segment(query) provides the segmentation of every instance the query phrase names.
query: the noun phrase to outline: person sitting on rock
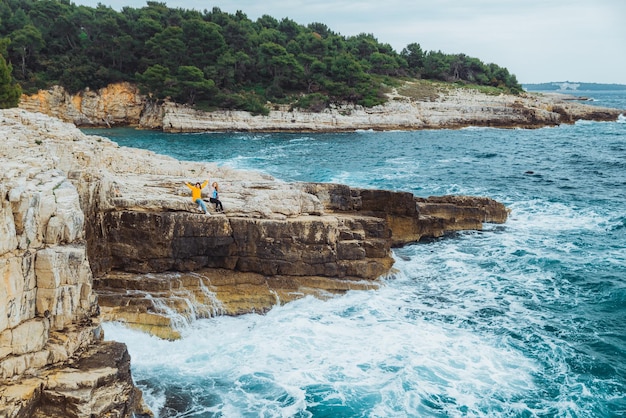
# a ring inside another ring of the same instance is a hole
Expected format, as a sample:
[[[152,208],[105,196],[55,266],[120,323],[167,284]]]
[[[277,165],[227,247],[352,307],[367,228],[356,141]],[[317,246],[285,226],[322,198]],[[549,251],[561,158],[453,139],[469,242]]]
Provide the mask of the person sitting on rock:
[[[185,182],[185,185],[191,190],[192,194],[192,201],[198,205],[198,209],[206,214],[210,214],[209,213],[203,200],[202,199],[202,189],[208,184],[209,180],[205,180],[202,184],[200,182],[196,182],[195,186],[188,182]]]
[[[219,187],[217,182],[212,182],[213,191],[209,201],[215,204],[215,208],[217,212],[223,212],[223,207],[222,203],[219,199],[219,193],[218,189]]]

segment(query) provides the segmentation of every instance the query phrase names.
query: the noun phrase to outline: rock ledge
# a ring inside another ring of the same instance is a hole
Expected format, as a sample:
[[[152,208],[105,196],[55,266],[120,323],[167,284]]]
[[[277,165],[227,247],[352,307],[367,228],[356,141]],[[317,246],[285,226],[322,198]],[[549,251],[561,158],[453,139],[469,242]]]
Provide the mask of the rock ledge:
[[[149,416],[130,375],[130,360],[125,345],[104,340],[100,320],[119,320],[164,338],[177,338],[175,318],[192,319],[220,314],[235,315],[247,312],[263,312],[275,305],[308,295],[327,297],[354,289],[374,289],[381,285],[379,278],[392,273],[391,247],[459,230],[481,229],[484,222],[505,222],[509,212],[503,205],[488,198],[459,196],[419,199],[409,193],[358,189],[335,184],[286,183],[258,173],[237,171],[211,164],[183,162],[142,150],[123,148],[104,138],[83,135],[74,125],[37,113],[14,109],[0,111],[0,278],[0,367],[0,416],[12,417]],[[198,214],[183,183],[191,172],[197,179],[228,180],[229,187],[221,193],[226,213]]]
[[[169,132],[243,131],[281,132],[333,132],[361,130],[409,130],[450,128],[454,129],[471,126],[513,128],[533,128],[572,123],[578,120],[615,121],[625,110],[603,108],[574,101],[569,96],[534,93],[523,93],[517,96],[501,94],[496,96],[465,88],[442,87],[422,97],[412,97],[403,92],[409,91],[421,82],[408,82],[391,92],[387,103],[371,108],[364,108],[360,106],[334,106],[319,113],[294,110],[284,105],[272,105],[272,109],[267,116],[254,116],[247,112],[227,110],[204,112],[170,102],[157,105],[146,100],[134,85],[127,83],[112,84],[97,91],[86,91],[71,96],[63,88],[55,87],[21,99],[20,107],[26,110],[43,113],[80,126],[108,127],[117,126],[132,126],[144,129],[156,129]]]

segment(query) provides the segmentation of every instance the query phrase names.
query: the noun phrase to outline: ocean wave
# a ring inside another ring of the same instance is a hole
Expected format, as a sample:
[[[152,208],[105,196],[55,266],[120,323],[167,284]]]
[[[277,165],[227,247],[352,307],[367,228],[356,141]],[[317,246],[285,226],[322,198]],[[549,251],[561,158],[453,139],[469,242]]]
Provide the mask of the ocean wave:
[[[541,199],[521,201],[514,202],[510,206],[512,212],[507,223],[509,227],[520,231],[524,230],[539,235],[561,231],[577,230],[603,231],[603,226],[610,218],[611,216],[598,213],[591,208],[582,209],[575,206],[556,202],[547,202]]]
[[[605,222],[602,223],[601,226],[605,227],[607,232],[614,232],[619,231],[626,230],[626,216],[617,216],[619,217],[614,217],[609,219]]]
[[[497,129],[497,128],[488,127],[474,126],[466,126],[468,127],[464,127],[460,128],[461,131],[465,130],[470,131],[482,131],[486,130]]]
[[[168,385],[213,397],[211,408],[222,411],[260,413],[261,409],[272,411],[278,416],[291,416],[300,411],[315,410],[321,415],[331,415],[341,410],[361,415],[366,411],[384,411],[391,416],[400,412],[394,400],[413,399],[410,405],[403,404],[406,413],[418,416],[443,407],[450,415],[464,409],[477,413],[494,408],[491,401],[485,405],[483,394],[488,389],[503,399],[522,396],[533,387],[532,374],[537,370],[533,363],[516,352],[501,347],[489,338],[479,337],[453,323],[446,325],[425,315],[407,316],[408,308],[402,289],[389,287],[381,292],[352,292],[344,297],[323,301],[309,297],[272,309],[266,316],[248,315],[234,318],[225,317],[196,321],[180,341],[154,343],[151,338],[113,324],[104,324],[106,335],[126,343],[133,359],[134,375],[138,382],[150,382],[152,408],[166,408],[171,401],[157,395],[168,392]],[[442,403],[435,400],[444,398],[450,401]],[[453,382],[464,382],[461,388]],[[421,382],[413,386],[407,382]]]
[[[289,139],[290,144],[291,143],[298,143],[312,141],[316,140],[313,137],[309,136],[304,136],[302,137],[293,138]]]

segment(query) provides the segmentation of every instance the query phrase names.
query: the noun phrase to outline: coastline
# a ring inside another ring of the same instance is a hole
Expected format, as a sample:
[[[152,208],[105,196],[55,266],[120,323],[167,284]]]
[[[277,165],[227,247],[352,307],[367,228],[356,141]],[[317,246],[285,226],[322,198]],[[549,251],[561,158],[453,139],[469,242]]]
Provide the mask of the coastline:
[[[332,106],[318,113],[290,109],[289,105],[267,105],[272,108],[267,116],[232,110],[200,111],[188,106],[170,102],[152,103],[140,94],[136,86],[128,83],[113,84],[97,91],[85,91],[71,95],[58,86],[21,99],[20,108],[52,116],[80,127],[111,127],[122,126],[176,133],[231,131],[250,132],[343,132],[361,130],[388,131],[392,130],[457,129],[468,127],[524,128],[529,129],[573,123],[579,120],[614,121],[626,110],[601,107],[579,102],[563,95],[535,93],[523,93],[519,95],[491,95],[467,88],[449,86],[425,93],[415,93],[417,82],[406,82],[402,87],[393,89],[388,95],[388,101],[383,105],[367,108],[359,106]]]
[[[42,114],[19,109],[0,110],[0,196],[0,272],[5,278],[0,290],[0,374],[0,416],[59,416],[65,408],[118,417],[151,417],[130,375],[130,359],[125,344],[105,341],[100,322],[115,320],[166,339],[178,339],[168,312],[190,315],[188,304],[176,304],[178,293],[191,294],[206,308],[201,315],[234,315],[263,311],[308,295],[325,298],[355,290],[377,289],[380,279],[392,271],[391,247],[460,230],[481,230],[484,222],[505,223],[509,212],[503,204],[485,197],[447,196],[423,199],[406,192],[356,189],[340,184],[282,182],[264,174],[219,167],[214,163],[184,162],[143,150],[121,147],[106,138],[85,135],[76,126]],[[198,213],[183,182],[191,176],[230,181],[229,190],[221,195],[226,211],[210,216]]]
[[[223,299],[220,314],[237,315],[251,309],[261,312],[274,304],[309,293],[323,298],[353,289],[376,289],[378,277],[391,270],[390,247],[455,230],[482,229],[482,222],[505,223],[509,210],[489,198],[447,197],[424,201],[403,193],[352,189],[342,185],[288,184],[269,177],[220,168],[214,164],[184,163],[144,151],[122,148],[105,139],[82,134],[74,125],[22,109],[1,111],[3,143],[0,147],[3,164],[1,192],[5,197],[1,213],[0,268],[10,280],[2,295],[6,306],[17,306],[19,314],[0,324],[0,398],[6,413],[45,414],[70,401],[83,408],[105,407],[119,412],[117,416],[149,416],[130,376],[130,359],[123,344],[103,342],[101,320],[124,320],[163,338],[176,338],[161,315],[154,315],[153,294],[166,300],[177,291],[198,287],[198,297],[205,296],[206,287]],[[328,112],[336,122],[330,125],[303,112],[301,122],[285,118],[295,113],[280,109],[263,124],[250,115],[213,113],[231,128],[227,129],[204,114],[174,104],[172,113],[165,112],[163,105],[150,114],[139,99],[137,109],[125,105],[128,95],[92,95],[94,115],[104,116],[97,126],[129,126],[136,109],[138,119],[160,121],[172,114],[172,128],[189,120],[204,130],[283,130],[302,122],[312,130],[397,129],[461,128],[466,126],[539,127],[572,122],[578,119],[609,120],[622,111],[575,104],[571,108],[561,103],[544,109],[542,99],[533,109],[510,101],[515,98],[480,95],[469,100],[462,94],[454,100],[414,102],[399,98],[383,109],[335,109]],[[193,212],[185,189],[179,185],[190,173],[210,172],[212,177],[238,179],[224,196],[229,213],[209,218]],[[81,112],[78,118],[87,119],[89,100],[72,96],[56,106],[54,101],[37,102],[49,111]],[[429,120],[430,125],[399,122],[398,115],[414,115],[417,108],[422,110],[420,121]],[[74,396],[78,379],[82,388],[89,387],[89,399]],[[123,298],[129,289],[149,296]],[[141,273],[157,278],[151,282],[141,280]],[[207,304],[207,315],[215,314],[215,306]],[[149,235],[136,235],[137,225]],[[114,385],[123,379],[123,391]],[[170,272],[191,272],[170,277]],[[388,206],[378,207],[375,202],[387,202]],[[353,127],[360,120],[364,127]]]

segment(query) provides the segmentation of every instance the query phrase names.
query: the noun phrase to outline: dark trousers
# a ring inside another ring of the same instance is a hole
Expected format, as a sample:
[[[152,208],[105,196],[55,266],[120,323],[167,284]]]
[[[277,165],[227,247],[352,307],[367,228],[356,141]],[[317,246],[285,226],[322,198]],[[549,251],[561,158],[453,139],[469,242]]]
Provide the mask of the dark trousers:
[[[212,198],[209,199],[210,203],[214,203],[215,205],[215,209],[218,211],[223,211],[223,207],[221,201],[218,199]]]

